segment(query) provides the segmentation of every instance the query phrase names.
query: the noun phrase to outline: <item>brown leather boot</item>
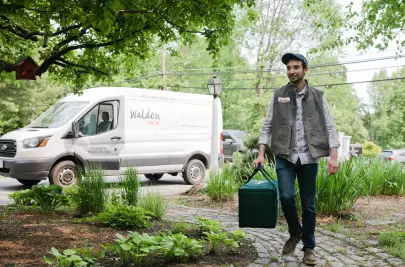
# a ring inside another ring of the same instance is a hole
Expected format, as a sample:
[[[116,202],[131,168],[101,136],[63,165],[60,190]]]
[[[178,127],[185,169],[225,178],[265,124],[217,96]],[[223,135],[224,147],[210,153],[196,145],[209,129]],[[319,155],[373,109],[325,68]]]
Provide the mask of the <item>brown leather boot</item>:
[[[282,253],[284,255],[293,254],[295,250],[296,246],[299,242],[301,239],[301,235],[291,235],[290,237],[285,244],[283,248]]]
[[[311,265],[312,266],[316,265],[317,261],[313,250],[309,249],[305,249],[304,252],[303,262],[307,265]]]

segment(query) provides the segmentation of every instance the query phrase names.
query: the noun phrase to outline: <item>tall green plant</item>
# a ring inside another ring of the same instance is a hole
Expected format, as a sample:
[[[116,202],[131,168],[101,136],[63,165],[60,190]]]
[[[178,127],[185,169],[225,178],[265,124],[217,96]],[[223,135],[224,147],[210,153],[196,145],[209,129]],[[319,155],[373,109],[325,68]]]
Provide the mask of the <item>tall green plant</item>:
[[[136,169],[134,168],[129,168],[125,170],[124,174],[124,178],[120,177],[120,181],[124,190],[123,199],[128,205],[137,205],[139,196],[140,183],[138,177],[138,173]]]
[[[232,199],[237,192],[239,188],[240,184],[238,182],[235,178],[231,167],[228,163],[223,167],[222,172],[216,171],[211,171],[209,177],[205,191],[212,201],[228,201]]]
[[[327,160],[321,160],[318,172],[316,186],[316,208],[318,212],[325,214],[337,214],[351,208],[359,197],[363,194],[364,186],[364,177],[361,166],[357,164],[356,159],[351,159],[340,163],[339,171],[334,175],[329,175],[327,168]]]
[[[107,197],[106,186],[104,178],[104,173],[101,167],[95,166],[89,166],[85,173],[82,171],[79,172],[77,185],[71,189],[70,196],[71,196],[71,200],[81,214],[96,213],[100,212],[104,209]]]
[[[140,197],[139,202],[139,206],[145,210],[152,213],[154,218],[158,219],[158,220],[162,219],[164,215],[167,208],[167,203],[166,205],[165,200],[162,194],[155,192],[148,192]]]

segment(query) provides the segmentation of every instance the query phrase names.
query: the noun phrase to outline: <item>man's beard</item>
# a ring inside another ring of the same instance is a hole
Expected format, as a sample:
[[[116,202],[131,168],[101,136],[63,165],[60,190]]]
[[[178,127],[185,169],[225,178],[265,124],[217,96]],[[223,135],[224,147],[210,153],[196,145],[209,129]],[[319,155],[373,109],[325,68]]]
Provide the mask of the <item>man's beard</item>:
[[[304,76],[299,76],[298,78],[297,76],[295,80],[293,80],[291,79],[296,77],[288,77],[291,83],[293,84],[297,84],[304,79]]]

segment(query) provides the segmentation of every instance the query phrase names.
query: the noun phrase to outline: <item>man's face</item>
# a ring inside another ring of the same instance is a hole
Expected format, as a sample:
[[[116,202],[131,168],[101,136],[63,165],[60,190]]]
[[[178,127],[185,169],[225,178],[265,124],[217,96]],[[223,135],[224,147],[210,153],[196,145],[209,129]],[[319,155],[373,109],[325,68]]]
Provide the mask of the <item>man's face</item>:
[[[308,70],[308,68],[307,66],[304,70],[303,67],[303,62],[299,60],[293,60],[290,60],[287,65],[287,73],[288,77],[292,84],[297,84],[302,80],[304,79],[305,74]]]

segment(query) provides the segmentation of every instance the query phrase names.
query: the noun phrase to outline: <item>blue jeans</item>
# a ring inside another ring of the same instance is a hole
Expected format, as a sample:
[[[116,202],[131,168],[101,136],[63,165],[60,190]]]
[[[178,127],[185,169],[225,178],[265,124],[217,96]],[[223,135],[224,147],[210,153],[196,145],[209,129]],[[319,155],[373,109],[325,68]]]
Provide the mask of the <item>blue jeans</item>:
[[[276,169],[280,195],[280,200],[284,215],[287,221],[290,235],[302,235],[303,246],[303,250],[308,249],[314,249],[315,245],[315,236],[314,236],[316,221],[315,199],[316,181],[316,177],[318,169],[318,163],[302,165],[299,159],[295,165],[284,158],[276,157]],[[299,190],[301,200],[302,212],[302,227],[299,221],[295,199],[296,193],[294,188],[296,177],[298,178]]]

